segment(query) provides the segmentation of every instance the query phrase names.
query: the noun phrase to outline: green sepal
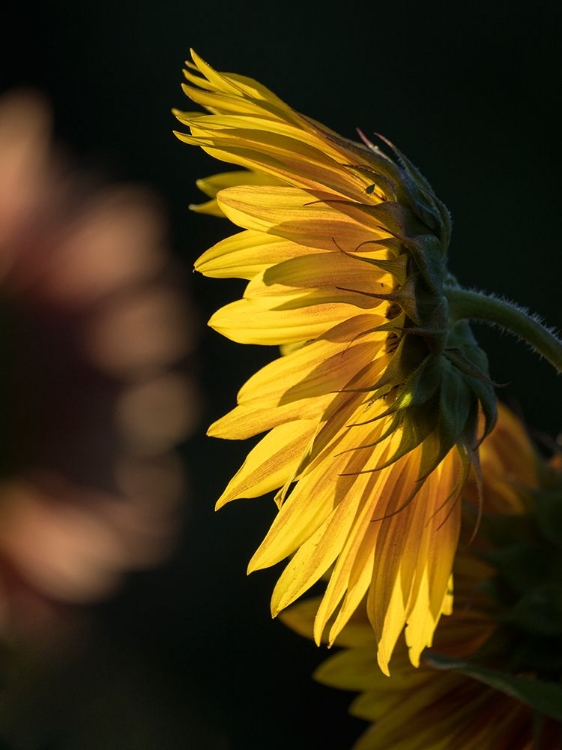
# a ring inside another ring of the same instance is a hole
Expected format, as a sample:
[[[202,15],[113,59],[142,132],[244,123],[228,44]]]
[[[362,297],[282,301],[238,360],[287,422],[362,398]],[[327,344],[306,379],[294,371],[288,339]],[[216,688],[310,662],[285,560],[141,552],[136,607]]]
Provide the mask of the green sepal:
[[[458,660],[439,654],[425,652],[423,658],[432,668],[443,670],[450,670],[476,680],[509,696],[560,722],[562,721],[562,684],[517,676],[497,670],[489,669],[467,661]]]
[[[378,471],[389,466],[415,449],[427,440],[434,431],[434,426],[431,420],[426,417],[433,411],[425,405],[422,407],[410,407],[397,413],[393,421],[393,433],[400,426],[402,429],[402,436],[398,447],[392,457],[382,464],[376,466]],[[427,472],[421,470],[420,477]],[[437,466],[438,461],[433,464]],[[424,448],[428,447],[424,443]]]
[[[486,371],[481,369],[481,368],[469,360],[462,351],[447,347],[444,353],[448,360],[454,365],[456,369],[462,372],[471,379],[477,379],[492,387],[492,382]]]
[[[484,417],[484,430],[476,447],[484,438],[490,434],[496,423],[498,417],[496,396],[492,386],[476,378],[470,378],[470,387],[482,410]]]
[[[452,225],[449,212],[443,203],[437,199],[430,184],[415,165],[390,141],[383,136],[378,135],[393,151],[403,171],[407,175],[409,184],[415,184],[414,192],[419,191],[424,200],[415,199],[415,205],[421,210],[423,220],[433,229],[439,232],[445,251],[448,247],[450,240]],[[435,226],[430,226],[429,222],[432,218],[435,222]]]
[[[424,481],[436,468],[450,451],[454,444],[446,446],[443,440],[438,428],[432,431],[425,440],[422,446],[422,457],[419,470],[418,481]],[[467,479],[468,472],[463,469],[462,475],[463,481]],[[450,496],[456,494],[456,485]],[[446,498],[444,502],[445,503],[451,498]],[[464,485],[464,481],[459,483]]]
[[[446,454],[463,433],[474,404],[474,400],[470,389],[463,376],[445,357],[441,357],[441,379],[438,429],[443,452]]]
[[[427,346],[421,337],[408,335],[404,335],[400,340],[398,345],[389,363],[381,377],[374,386],[374,390],[380,388],[389,384],[398,387],[403,385],[418,368],[422,365],[429,353]],[[387,326],[392,326],[393,320],[383,326],[379,328],[383,330]]]
[[[373,442],[360,445],[353,449],[370,449],[384,441],[398,429],[403,430],[399,446],[391,457],[383,463],[377,465],[376,471],[386,468],[415,449],[423,443],[424,451],[427,447],[425,442],[434,431],[435,427],[435,421],[434,417],[436,404],[426,403],[421,406],[415,407],[410,406],[406,408],[397,410],[392,406],[385,412],[384,416],[388,416],[394,413],[394,416],[386,430]],[[383,414],[378,414],[372,421],[382,418]],[[433,469],[437,465],[438,461],[433,465]]]
[[[407,203],[429,229],[446,238],[444,249],[446,251],[450,234],[450,218],[447,211],[438,201],[429,184],[417,169],[392,143],[378,133],[377,135],[384,143],[391,148],[398,162],[399,174],[393,198],[401,203]],[[369,155],[379,164],[382,151],[362,133],[360,133],[363,141],[369,149]],[[443,208],[446,215],[445,223],[443,219]]]
[[[441,296],[443,293],[443,286],[447,271],[446,270],[445,260],[442,255],[440,241],[435,235],[426,233],[411,237],[402,235],[399,237],[402,243],[411,256],[421,274],[432,292]]]
[[[457,321],[451,329],[448,338],[448,347],[452,352],[459,351],[465,361],[471,362],[469,363],[478,370],[487,374],[488,370],[488,359],[486,354],[479,346],[467,321]],[[474,372],[466,371],[470,374],[475,374]],[[491,382],[488,376],[487,381]]]
[[[439,388],[440,382],[440,370],[441,366],[440,357],[429,355],[408,378],[400,390],[395,402],[398,408],[407,408],[420,406],[429,401],[435,394]]]

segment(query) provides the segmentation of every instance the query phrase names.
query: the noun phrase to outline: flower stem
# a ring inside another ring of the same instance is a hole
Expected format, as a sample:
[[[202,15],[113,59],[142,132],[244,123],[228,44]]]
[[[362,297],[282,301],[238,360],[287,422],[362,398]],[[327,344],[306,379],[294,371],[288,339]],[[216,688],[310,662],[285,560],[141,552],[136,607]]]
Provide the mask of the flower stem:
[[[468,290],[458,287],[448,287],[444,290],[449,303],[451,319],[456,320],[466,319],[484,322],[497,326],[513,334],[526,342],[538,353],[546,359],[556,368],[558,372],[562,372],[562,340],[550,329],[543,325],[537,316],[532,315],[512,302],[474,290]]]

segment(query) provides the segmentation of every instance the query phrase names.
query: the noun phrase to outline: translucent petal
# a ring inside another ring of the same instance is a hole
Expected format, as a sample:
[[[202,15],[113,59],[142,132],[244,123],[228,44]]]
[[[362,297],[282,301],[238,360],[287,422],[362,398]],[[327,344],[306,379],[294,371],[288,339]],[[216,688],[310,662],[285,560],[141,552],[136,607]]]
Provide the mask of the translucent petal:
[[[213,246],[202,255],[195,263],[195,269],[207,276],[218,278],[238,278],[251,279],[271,266],[297,256],[307,250],[300,245],[268,234],[247,230],[231,236]]]
[[[315,420],[310,421],[295,421],[272,429],[248,455],[241,468],[229,483],[216,505],[217,509],[234,499],[244,497],[248,498],[261,496],[282,486],[287,481],[298,464],[302,454],[315,430]]]
[[[266,345],[278,345],[315,339],[338,322],[343,321],[356,311],[346,303],[333,303],[305,306],[299,309],[289,310],[280,315],[277,311],[264,310],[247,300],[242,299],[221,308],[209,319],[209,326],[236,342]]]
[[[250,378],[241,389],[238,396],[239,404],[260,400],[265,407],[273,407],[299,399],[314,397],[328,393],[334,393],[346,387],[351,377],[377,358],[382,352],[383,342],[367,337],[358,337],[351,343],[362,326],[367,329],[373,317],[369,315],[362,315],[346,320],[309,344],[294,352],[267,365]]]
[[[226,189],[220,193],[219,205],[227,217],[240,227],[266,232],[298,242],[303,245],[337,251],[354,252],[361,244],[390,237],[377,222],[361,214],[351,203],[337,204],[326,203],[323,199],[331,199],[325,194],[311,194],[299,189],[273,186],[261,188],[250,186]]]
[[[273,409],[264,409],[259,402],[254,402],[249,405],[240,405],[211,425],[208,430],[208,436],[226,439],[246,439],[283,424],[300,420],[313,419],[318,419],[318,415],[324,412],[332,397],[328,395],[314,399],[292,402]]]

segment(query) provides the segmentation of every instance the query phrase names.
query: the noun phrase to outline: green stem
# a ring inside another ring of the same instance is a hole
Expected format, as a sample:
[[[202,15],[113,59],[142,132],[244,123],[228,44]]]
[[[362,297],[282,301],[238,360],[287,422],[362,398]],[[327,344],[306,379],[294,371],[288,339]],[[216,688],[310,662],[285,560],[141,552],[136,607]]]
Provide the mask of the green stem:
[[[511,302],[481,292],[455,287],[447,287],[444,292],[449,302],[450,314],[453,320],[467,319],[484,322],[497,326],[513,334],[527,343],[554,366],[558,372],[562,372],[562,342],[553,331],[545,327],[537,317],[531,315]]]

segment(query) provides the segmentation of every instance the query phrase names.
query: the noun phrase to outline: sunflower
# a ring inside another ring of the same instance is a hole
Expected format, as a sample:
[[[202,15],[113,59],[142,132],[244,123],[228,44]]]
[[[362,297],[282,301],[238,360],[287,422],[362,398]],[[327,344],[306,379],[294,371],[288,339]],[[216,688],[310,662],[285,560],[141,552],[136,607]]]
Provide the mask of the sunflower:
[[[219,499],[218,508],[237,498],[257,497],[276,490],[277,517],[249,565],[250,572],[291,558],[272,595],[272,615],[278,614],[331,568],[329,583],[315,618],[315,635],[317,642],[331,619],[329,641],[333,641],[368,591],[368,616],[375,632],[380,666],[385,672],[394,646],[404,626],[413,664],[430,641],[441,614],[450,607],[451,570],[459,533],[460,509],[456,499],[477,456],[479,410],[485,413],[484,434],[495,422],[495,401],[485,358],[465,322],[450,321],[445,287],[456,284],[444,266],[452,227],[448,212],[416,168],[387,141],[390,157],[365,137],[358,144],[297,113],[258,82],[238,75],[218,73],[194,53],[187,64],[185,94],[209,112],[174,112],[191,134],[176,133],[183,142],[200,147],[215,158],[242,167],[197,182],[210,199],[196,210],[225,216],[243,230],[212,247],[196,261],[196,270],[213,277],[237,277],[249,281],[242,298],[215,312],[209,325],[236,342],[280,346],[282,356],[255,374],[238,392],[238,407],[210,427],[209,435],[240,440],[266,432]]]
[[[405,643],[399,642],[394,655],[392,674],[387,678],[378,668],[373,653],[376,643],[365,612],[358,609],[335,642],[343,648],[318,667],[313,678],[327,686],[361,693],[350,705],[349,714],[372,724],[353,746],[353,750],[425,750],[432,747],[441,750],[530,750],[537,747],[552,748],[559,747],[560,733],[553,721],[547,720],[543,728],[542,744],[536,745],[533,710],[519,701],[480,682],[457,672],[436,670],[423,659],[418,670],[412,668]],[[492,636],[496,624],[492,619],[472,609],[462,609],[443,619],[435,635],[434,651],[462,661],[470,656]],[[282,615],[285,623],[302,635],[312,636],[312,620],[316,601],[312,600],[289,609]],[[464,598],[462,574],[457,571],[456,598]],[[478,582],[481,571],[476,567],[468,576]]]
[[[313,677],[322,684],[361,693],[351,704],[350,713],[372,724],[356,743],[353,750],[424,750],[429,747],[444,750],[530,750],[534,748],[559,748],[562,737],[559,724],[545,716],[541,725],[531,706],[460,671],[435,669],[432,653],[494,669],[507,666],[516,674],[560,684],[560,616],[557,620],[557,638],[552,633],[536,632],[530,621],[514,618],[525,599],[517,589],[521,586],[521,571],[501,569],[506,555],[512,565],[517,542],[512,530],[518,526],[528,534],[534,523],[528,514],[531,496],[557,473],[558,497],[562,473],[550,466],[542,467],[518,419],[502,406],[497,427],[483,443],[481,451],[485,492],[483,531],[490,527],[485,521],[508,524],[511,532],[499,550],[489,536],[481,533],[455,559],[455,607],[452,614],[441,621],[435,635],[433,648],[423,653],[419,670],[411,669],[405,642],[398,642],[389,679],[378,668],[373,654],[376,644],[364,605],[356,610],[335,642],[342,649],[319,666]],[[283,622],[302,636],[312,637],[314,615],[319,602],[311,600],[293,606],[281,615]],[[465,491],[466,506],[474,507],[477,496],[472,478]],[[541,540],[541,555],[548,558],[548,540]],[[534,551],[526,561],[527,572],[533,569]],[[541,611],[536,617],[543,629],[547,622]],[[535,608],[540,601],[534,591],[533,600]],[[543,585],[543,579],[534,582]]]
[[[194,385],[185,375],[185,362],[194,338],[186,314],[184,297],[164,244],[165,228],[155,197],[137,186],[94,186],[92,178],[66,166],[51,146],[49,105],[34,93],[12,92],[0,99],[0,322],[4,356],[0,380],[3,419],[0,434],[0,627],[4,635],[17,635],[23,627],[41,632],[50,613],[58,612],[61,604],[96,602],[113,592],[126,571],[152,566],[167,556],[177,532],[184,493],[184,471],[173,447],[191,431],[196,413]]]

